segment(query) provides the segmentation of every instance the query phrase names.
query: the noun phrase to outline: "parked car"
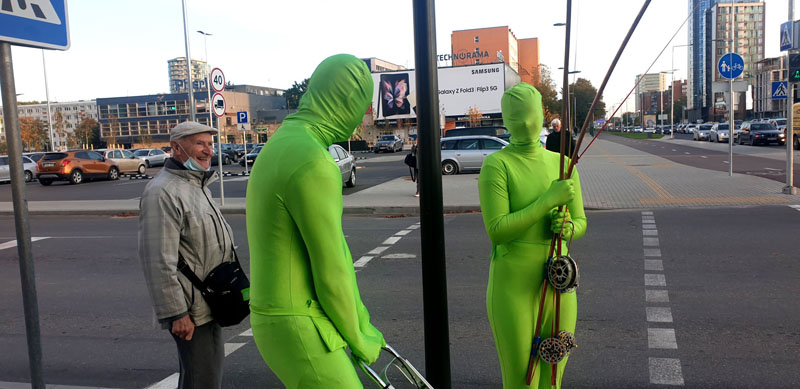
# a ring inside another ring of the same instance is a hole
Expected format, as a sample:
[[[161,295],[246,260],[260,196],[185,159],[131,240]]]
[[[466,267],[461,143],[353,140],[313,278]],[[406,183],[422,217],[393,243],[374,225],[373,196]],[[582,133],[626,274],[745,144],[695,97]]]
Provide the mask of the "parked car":
[[[147,168],[158,166],[163,166],[166,160],[170,155],[166,152],[160,149],[147,148],[145,149],[139,149],[134,152],[134,154],[136,157],[144,159]]]
[[[460,172],[470,170],[480,170],[483,162],[488,155],[505,147],[509,143],[496,137],[477,135],[479,136],[469,136],[449,137],[441,139],[441,150],[442,174],[447,175],[457,174]]]
[[[215,147],[213,150],[213,154],[211,160],[211,166],[218,166],[219,164],[219,157],[218,149]],[[223,165],[228,165],[232,163],[232,159],[230,155],[226,154],[224,150],[223,151],[222,159]]]
[[[244,149],[245,145],[243,144],[232,144],[233,145],[232,147],[234,151],[235,149],[237,160],[243,158],[241,157],[245,154]],[[259,146],[259,144],[251,143],[249,143],[245,146],[247,146],[247,152],[248,154],[252,152],[255,148]]]
[[[342,177],[343,186],[354,187],[356,183],[356,167],[355,158],[341,146],[333,144],[328,149],[328,151],[331,155],[338,166]]]
[[[780,145],[785,144],[785,134],[777,129],[774,125],[768,122],[746,122],[741,126],[741,131],[738,138],[739,144],[749,143],[750,145],[767,144],[774,142]]]
[[[32,159],[27,156],[22,155],[23,163],[23,168],[24,178],[25,182],[29,182],[33,180],[36,175],[37,170],[36,163]],[[7,155],[2,155],[0,158],[0,182],[10,182],[10,163]]]
[[[643,128],[641,127],[634,127],[632,131],[634,133],[643,133]]]
[[[467,127],[450,129],[445,132],[444,137],[466,136],[475,135],[481,135],[497,137],[502,139],[508,142],[510,138],[510,134],[504,126],[485,126],[483,127]],[[547,126],[543,126],[544,129]]]
[[[730,134],[729,133],[729,123],[714,123],[709,131],[708,140],[712,142],[716,142],[719,143],[724,142],[728,142]],[[739,133],[736,128],[734,128],[734,140]]]
[[[394,135],[383,135],[375,145],[374,148],[374,152],[378,153],[382,151],[391,152],[403,151],[403,141],[398,136]]]
[[[239,156],[235,147],[235,144],[227,143],[223,143],[221,146],[223,155],[227,155],[231,162],[235,162],[239,160]],[[214,145],[214,150],[217,151],[218,149],[218,145]],[[223,164],[229,164],[229,162]]]
[[[46,153],[37,164],[38,171],[36,176],[40,183],[45,186],[49,185],[55,180],[67,180],[72,184],[81,184],[85,179],[102,178],[116,181],[119,177],[119,168],[117,164],[96,152],[87,150],[73,150],[75,151],[55,152]]]
[[[248,166],[252,166],[261,150],[262,150],[263,146],[256,146],[251,152],[248,148],[248,153],[245,158],[241,158],[239,162],[240,166],[245,166],[245,161],[247,161]]]
[[[699,124],[696,128],[693,134],[693,140],[698,141],[709,140],[709,136],[711,129],[713,125],[711,124]]]
[[[137,157],[133,153],[128,150],[118,149],[97,149],[96,151],[106,158],[117,164],[118,168],[121,173],[131,173],[146,174],[146,163],[144,159]]]
[[[29,157],[34,163],[38,162],[38,160],[46,153],[44,152],[30,152],[28,153],[23,153],[23,156]]]

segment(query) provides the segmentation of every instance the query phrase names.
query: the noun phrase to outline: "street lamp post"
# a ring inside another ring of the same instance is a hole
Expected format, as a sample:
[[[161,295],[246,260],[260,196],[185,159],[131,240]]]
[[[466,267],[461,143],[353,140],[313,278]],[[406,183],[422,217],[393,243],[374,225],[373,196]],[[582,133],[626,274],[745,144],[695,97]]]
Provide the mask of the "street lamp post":
[[[188,31],[188,18],[186,10],[186,1],[182,0],[183,19],[184,27],[185,44],[187,67],[187,89],[189,105],[190,120],[194,122],[196,120],[195,115],[195,107],[192,80],[192,68],[190,52],[190,47]]]
[[[671,99],[670,119],[671,129],[671,139],[674,139],[674,135],[675,131],[674,126],[674,99],[675,95],[674,86],[674,71],[678,69],[674,69],[674,51],[675,47],[685,47],[692,46],[691,42],[690,44],[672,46],[672,56],[671,63],[672,61],[671,67],[673,71],[671,79],[671,84],[673,89]],[[682,95],[682,85],[681,87],[681,91],[680,95]]]
[[[210,89],[211,91],[210,82],[210,72],[211,70],[207,52],[207,36],[212,36],[213,34],[209,33],[199,30],[196,31],[204,36],[204,55],[207,66],[206,82],[207,86],[207,96],[209,120],[208,125],[213,127],[213,117],[211,103],[211,96]],[[218,138],[220,137],[218,134]]]
[[[50,145],[50,151],[54,151],[54,144],[52,122],[52,117],[50,101],[49,96],[49,91],[47,78],[47,74],[44,49],[41,50],[42,53],[43,69],[45,85],[46,97],[47,108],[48,116],[48,130]]]

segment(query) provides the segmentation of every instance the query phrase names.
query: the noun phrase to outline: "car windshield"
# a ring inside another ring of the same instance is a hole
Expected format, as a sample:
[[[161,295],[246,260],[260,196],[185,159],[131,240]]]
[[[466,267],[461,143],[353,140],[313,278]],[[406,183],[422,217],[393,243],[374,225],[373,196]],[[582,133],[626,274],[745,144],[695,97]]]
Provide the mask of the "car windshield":
[[[137,150],[135,153],[136,156],[148,156],[150,150],[148,149],[143,149],[141,150]]]
[[[394,140],[394,136],[389,135],[385,135],[381,137],[382,142],[383,141],[392,141]]]
[[[712,125],[701,125],[699,128],[699,130],[703,131],[707,131],[711,129]]]
[[[254,154],[258,154],[261,151],[262,147],[263,146],[259,146],[254,149],[253,149],[252,153]]]
[[[59,160],[66,158],[68,155],[64,153],[47,153],[49,154],[45,154],[42,158],[42,160],[48,161]]]
[[[751,130],[762,131],[777,130],[775,129],[777,128],[770,124],[766,123],[760,123],[756,124],[752,124],[751,126]]]
[[[777,125],[784,125],[785,127],[786,123],[786,119],[777,119],[775,120]]]
[[[729,125],[727,124],[722,124],[718,126],[718,130],[727,131],[729,129]]]

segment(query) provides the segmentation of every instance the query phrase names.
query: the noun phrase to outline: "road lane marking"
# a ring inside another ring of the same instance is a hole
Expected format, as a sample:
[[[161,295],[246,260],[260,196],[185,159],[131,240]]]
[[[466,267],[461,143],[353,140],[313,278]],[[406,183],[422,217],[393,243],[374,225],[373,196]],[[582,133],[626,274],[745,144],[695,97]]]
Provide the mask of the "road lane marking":
[[[794,208],[796,210],[800,211],[800,205],[789,205],[789,207]]]
[[[649,289],[645,290],[646,294],[646,302],[651,303],[669,303],[669,298],[667,290],[660,290]]]
[[[416,224],[414,225],[412,225],[408,227],[408,229],[413,230],[420,228],[420,225]]]
[[[404,236],[413,231],[411,230],[405,229],[407,230],[402,230],[396,233],[395,236]]]
[[[673,322],[671,311],[670,307],[646,307],[646,313],[647,321],[650,322],[669,323]]]
[[[663,287],[666,286],[665,276],[662,274],[645,274],[644,277],[645,286],[659,286]]]
[[[663,264],[662,260],[651,260],[648,259],[644,260],[644,267],[646,271],[663,271]]]
[[[245,331],[238,335],[240,336],[253,337],[253,335],[252,328],[249,328],[249,329]]]
[[[383,259],[411,259],[416,258],[416,254],[397,253],[395,254],[390,254],[380,257]]]
[[[706,156],[700,156],[701,158],[705,159],[709,158]]]
[[[29,389],[33,387],[30,383],[16,382],[8,382],[0,381],[0,388],[5,389]],[[97,387],[81,386],[61,385],[47,384],[46,387],[50,389],[113,389],[106,387]],[[175,388],[173,385],[173,389]],[[177,380],[176,383],[177,386]]]
[[[388,238],[381,244],[384,245],[392,245],[394,244],[402,238],[402,236],[393,236]]]
[[[648,348],[653,349],[678,349],[674,329],[668,328],[648,328]]]
[[[645,248],[644,251],[644,255],[647,257],[661,257],[661,252],[659,248]]]
[[[16,247],[17,245],[17,240],[13,240],[0,244],[0,250]],[[48,239],[51,237],[31,237],[31,242],[34,242],[46,239]]]
[[[680,360],[673,358],[657,358],[649,357],[649,364],[650,382],[653,384],[680,386],[684,385]]]
[[[776,171],[780,171],[783,169],[779,169],[766,167],[763,169],[767,170]]]
[[[653,349],[677,349],[677,342],[674,328],[650,328],[648,323],[673,323],[673,320],[664,273],[664,262],[660,259],[649,259],[648,256],[660,258],[659,240],[656,228],[646,230],[645,226],[655,226],[654,215],[642,213],[643,220],[642,229],[643,234],[644,266],[646,272],[652,272],[645,274],[645,299],[648,305],[662,305],[660,306],[646,306],[646,321],[648,325],[648,348]],[[676,358],[657,358],[649,357],[649,374],[651,384],[678,385],[684,385],[680,360]],[[644,219],[652,219],[652,224],[645,224]],[[653,289],[652,286],[662,286],[664,289]]]
[[[224,345],[224,349],[225,357],[229,356],[229,355],[245,345],[247,343],[225,343]]]
[[[146,389],[173,389],[177,388],[179,380],[179,373],[175,373],[162,380],[152,385],[147,387]]]
[[[659,246],[659,238],[657,237],[644,237],[643,240],[643,244],[644,246],[657,247]],[[658,231],[656,230],[648,230],[651,231]]]
[[[684,154],[688,155],[692,154],[689,152],[684,152]]]
[[[381,253],[389,248],[388,246],[379,246],[367,253],[368,254],[372,254],[376,255],[381,254]]]
[[[373,256],[363,256],[360,258],[354,263],[354,267],[359,268],[365,266],[368,262],[374,258]]]

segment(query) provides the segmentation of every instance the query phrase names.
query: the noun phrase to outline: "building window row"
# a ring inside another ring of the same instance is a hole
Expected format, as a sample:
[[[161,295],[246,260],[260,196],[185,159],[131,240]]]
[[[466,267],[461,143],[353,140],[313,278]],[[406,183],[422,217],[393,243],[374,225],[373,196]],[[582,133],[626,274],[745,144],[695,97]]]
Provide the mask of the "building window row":
[[[141,117],[175,115],[184,115],[189,114],[187,101],[183,100],[174,101],[174,99],[169,101],[151,102],[147,102],[124,104],[117,104],[103,105],[99,106],[100,116],[101,119],[110,119],[112,116],[117,118]],[[197,102],[196,114],[208,112],[205,100],[201,100]]]

